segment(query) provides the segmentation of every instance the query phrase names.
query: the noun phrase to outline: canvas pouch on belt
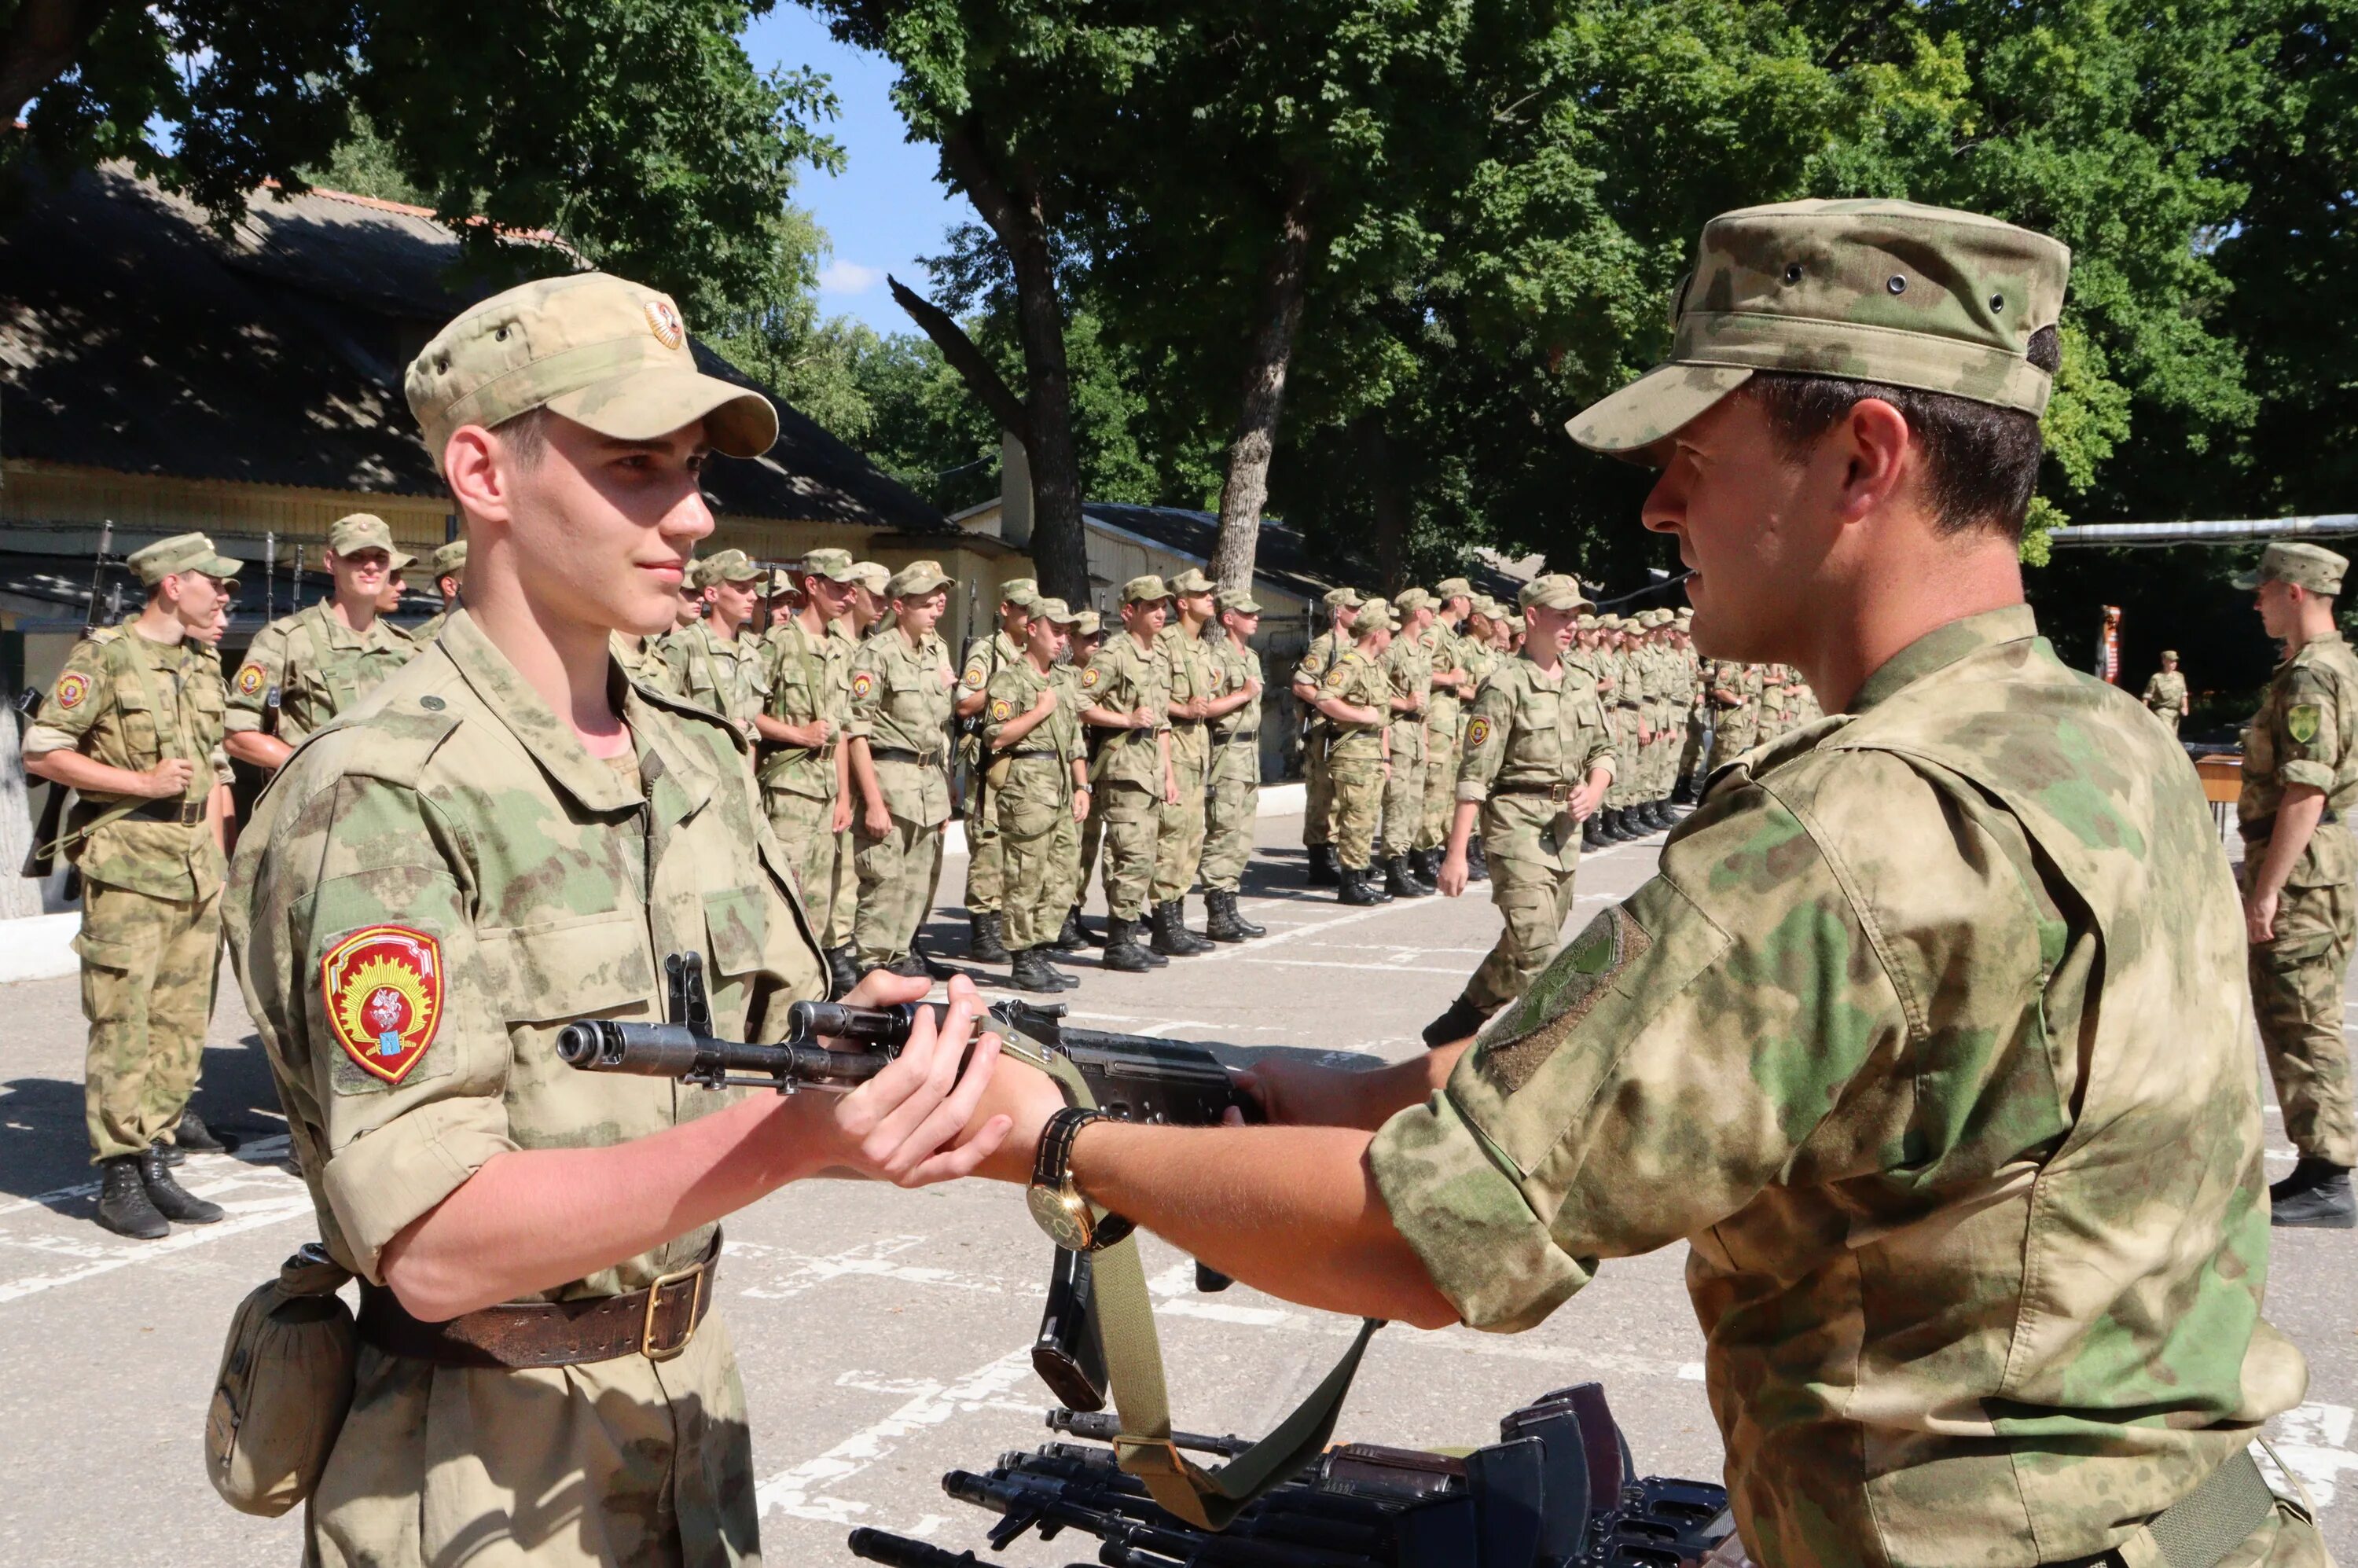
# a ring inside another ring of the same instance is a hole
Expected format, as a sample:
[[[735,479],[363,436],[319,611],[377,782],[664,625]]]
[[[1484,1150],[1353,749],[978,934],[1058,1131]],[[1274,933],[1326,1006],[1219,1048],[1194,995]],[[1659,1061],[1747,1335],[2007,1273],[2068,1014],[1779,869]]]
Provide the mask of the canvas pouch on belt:
[[[315,1240],[287,1259],[277,1276],[245,1297],[233,1316],[208,1416],[205,1439],[208,1476],[225,1501],[243,1513],[279,1517],[309,1497],[319,1480],[352,1400],[358,1341],[352,1314],[336,1292],[352,1276]]]

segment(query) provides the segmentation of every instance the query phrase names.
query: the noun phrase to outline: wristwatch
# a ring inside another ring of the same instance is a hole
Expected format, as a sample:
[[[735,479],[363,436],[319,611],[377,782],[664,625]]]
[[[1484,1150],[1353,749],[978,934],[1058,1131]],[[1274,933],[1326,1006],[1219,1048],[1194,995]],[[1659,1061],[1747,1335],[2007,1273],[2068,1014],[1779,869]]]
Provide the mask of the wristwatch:
[[[1035,1223],[1060,1247],[1075,1252],[1095,1252],[1128,1238],[1134,1227],[1130,1219],[1109,1212],[1101,1217],[1074,1184],[1069,1168],[1070,1156],[1079,1128],[1093,1119],[1113,1119],[1095,1108],[1066,1107],[1051,1116],[1041,1139],[1026,1200]]]

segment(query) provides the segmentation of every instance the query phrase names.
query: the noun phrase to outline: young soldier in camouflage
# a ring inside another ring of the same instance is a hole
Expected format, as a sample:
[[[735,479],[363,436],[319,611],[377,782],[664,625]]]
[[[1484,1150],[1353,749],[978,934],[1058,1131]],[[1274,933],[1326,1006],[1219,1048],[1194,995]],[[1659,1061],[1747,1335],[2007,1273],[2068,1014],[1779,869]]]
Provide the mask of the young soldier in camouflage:
[[[1291,689],[1303,716],[1305,803],[1303,834],[1307,861],[1307,883],[1312,886],[1336,886],[1339,871],[1332,844],[1332,795],[1326,763],[1334,734],[1314,706],[1327,673],[1351,644],[1351,622],[1362,600],[1355,590],[1346,587],[1330,589],[1321,600],[1330,624],[1310,642],[1293,674]]]
[[[1436,882],[1452,817],[1465,704],[1472,700],[1470,643],[1463,634],[1472,609],[1471,585],[1464,577],[1444,579],[1433,591],[1435,619],[1424,635],[1433,653],[1433,672],[1422,741],[1425,758],[1423,805],[1410,869],[1423,881]],[[1469,860],[1479,856],[1478,845],[1469,848]]]
[[[450,615],[460,605],[462,594],[467,545],[463,537],[439,546],[429,557],[429,566],[441,603],[441,610],[408,634],[415,647],[421,648],[432,644]]]
[[[853,595],[851,557],[841,548],[809,551],[797,568],[803,603],[796,612],[765,637],[765,704],[753,721],[763,742],[758,769],[768,820],[801,879],[801,892],[820,934],[836,994],[849,991],[860,977],[853,938],[854,869],[851,827],[854,803],[844,730],[849,720],[849,673],[857,645],[837,627]]]
[[[225,718],[229,755],[266,771],[277,769],[307,735],[346,709],[411,658],[417,644],[378,613],[378,602],[390,573],[394,546],[388,524],[370,514],[352,514],[332,524],[322,560],[334,586],[330,598],[285,616],[257,633],[231,685]]]
[[[1333,845],[1339,865],[1338,902],[1353,906],[1388,903],[1394,895],[1374,871],[1374,842],[1384,806],[1395,720],[1394,689],[1384,665],[1400,625],[1387,601],[1369,598],[1357,606],[1352,623],[1353,645],[1326,671],[1314,706],[1330,727],[1328,770],[1332,796]]]
[[[1214,661],[1204,634],[1214,615],[1214,584],[1200,569],[1191,568],[1168,581],[1173,599],[1171,616],[1156,643],[1168,683],[1172,768],[1177,794],[1163,807],[1156,838],[1156,862],[1148,911],[1152,951],[1166,957],[1192,957],[1211,951],[1211,944],[1184,925],[1184,896],[1195,880],[1203,853],[1211,747],[1207,723],[1214,698]]]
[[[1594,686],[1566,657],[1581,610],[1594,608],[1573,576],[1551,573],[1526,585],[1518,597],[1528,628],[1521,655],[1492,675],[1474,704],[1455,790],[1457,800],[1438,886],[1448,897],[1461,896],[1467,883],[1466,845],[1478,820],[1492,851],[1491,896],[1503,919],[1502,932],[1458,999],[1422,1033],[1428,1046],[1448,1045],[1469,1036],[1498,1010],[1522,994],[1552,957],[1572,909],[1583,821],[1599,807],[1617,766]]]
[[[989,788],[1005,858],[1006,939],[1011,956],[1011,984],[1021,989],[1053,992],[1079,985],[1078,979],[1047,962],[1075,894],[1059,846],[1069,843],[1069,830],[1087,814],[1089,788],[1077,707],[1069,703],[1056,670],[1076,618],[1062,600],[1029,595],[1022,658],[991,676],[983,716]]]
[[[144,608],[123,625],[94,632],[77,643],[21,746],[27,773],[78,793],[59,852],[81,873],[83,914],[76,943],[88,1036],[84,1121],[101,1174],[98,1223],[124,1236],[150,1240],[169,1234],[168,1220],[208,1224],[224,1217],[221,1207],[184,1192],[165,1168],[199,1076],[219,949],[228,761],[222,747],[224,695],[219,663],[204,642],[242,563],[221,557],[203,534],[183,534],[144,547],[128,559],[147,592]]]
[[[1217,595],[1219,632],[1208,644],[1214,667],[1210,725],[1212,756],[1206,802],[1206,844],[1201,864],[1209,916],[1206,934],[1212,941],[1234,943],[1266,935],[1266,928],[1244,919],[1238,905],[1241,877],[1254,844],[1260,773],[1260,736],[1262,687],[1260,660],[1250,644],[1260,624],[1260,606],[1243,589],[1228,589]]]
[[[956,716],[975,725],[974,730],[960,740],[960,755],[967,773],[964,816],[968,852],[966,899],[969,919],[969,955],[980,963],[1005,963],[1011,961],[1001,931],[1005,894],[1004,870],[996,808],[990,800],[986,776],[990,762],[979,736],[987,687],[1000,670],[1023,662],[1026,630],[1032,611],[1040,596],[1036,579],[1020,577],[1001,584],[996,633],[974,642],[968,652],[956,695]]]
[[[758,621],[766,573],[741,550],[728,549],[696,562],[695,569],[707,611],[700,619],[668,636],[662,645],[662,655],[670,673],[672,688],[688,700],[724,717],[750,736],[764,701],[763,631]]]
[[[2358,659],[2338,631],[2333,611],[2347,567],[2344,557],[2321,546],[2280,541],[2267,546],[2258,570],[2238,579],[2236,586],[2253,590],[2266,632],[2288,649],[2245,734],[2240,803],[2250,979],[2264,1051],[2277,1088],[2288,1138],[2299,1155],[2295,1170],[2271,1188],[2275,1224],[2343,1228],[2358,1225],[2349,1173],[2358,1155],[2342,994],[2358,921],[2358,855],[2345,815],[2358,800]]]
[[[1103,962],[1107,968],[1135,973],[1169,961],[1137,940],[1140,918],[1147,904],[1156,864],[1156,840],[1163,806],[1176,802],[1178,787],[1172,759],[1167,671],[1155,645],[1168,615],[1169,591],[1163,579],[1150,575],[1129,579],[1122,589],[1122,632],[1107,639],[1084,673],[1084,721],[1102,732],[1090,773],[1099,818],[1109,925]]]
[[[2190,699],[2185,676],[2180,673],[2179,654],[2173,650],[2164,650],[2159,656],[2159,668],[2150,676],[2140,699],[2176,736],[2179,732],[2181,721],[2190,709]]]
[[[1643,521],[1676,539],[1706,654],[1796,661],[1843,718],[1729,772],[1673,833],[1652,881],[1590,925],[1470,1047],[1361,1074],[1291,1061],[1257,1068],[1273,1126],[1197,1129],[1084,1122],[1064,1167],[1082,1195],[1245,1282],[1328,1311],[1513,1332],[1541,1321],[1588,1281],[1601,1260],[1684,1243],[1741,1544],[1766,1565],[2144,1563],[2322,1564],[2323,1544],[2302,1507],[2273,1498],[2247,1450],[2261,1423],[2302,1397],[2301,1356],[2260,1317],[2269,1238],[2238,897],[2193,771],[2132,697],[2065,667],[2023,603],[2017,537],[2038,476],[2068,253],[2044,237],[1971,214],[1864,200],[1755,208],[1713,220],[1678,306],[1671,361],[1572,421],[1577,441],[1660,467]],[[987,1098],[1018,1120],[990,1173],[1022,1181],[1059,1093],[1029,1070],[1004,1073]]]
[[[728,1335],[710,1309],[720,1217],[795,1178],[842,1164],[912,1185],[966,1170],[995,1135],[946,1143],[998,1058],[989,1038],[958,1078],[977,998],[956,985],[941,1034],[922,1021],[908,1055],[853,1096],[740,1097],[651,1077],[573,1071],[555,1053],[557,1027],[579,1016],[661,1021],[667,954],[703,957],[714,1029],[737,1038],[778,1039],[791,1001],[824,992],[817,946],[762,815],[742,733],[705,709],[620,681],[608,639],[663,628],[691,544],[713,527],[698,481],[709,450],[752,457],[773,439],[776,416],[761,395],[698,373],[671,300],[624,280],[587,273],[527,285],[481,303],[440,331],[411,366],[406,388],[473,544],[468,600],[437,644],[296,753],[242,839],[228,917],[232,946],[330,1252],[362,1281],[356,1387],[307,1515],[307,1561],[333,1568],[499,1559],[539,1564],[757,1563],[759,1526],[744,1399]],[[912,1000],[922,984],[871,976],[856,1000]]]
[[[934,902],[949,807],[947,750],[956,677],[947,649],[935,629],[946,608],[949,579],[936,562],[924,559],[903,568],[887,584],[893,627],[865,641],[852,660],[849,686],[849,773],[861,805],[855,824],[858,893],[853,935],[862,970],[886,966],[903,977],[921,979],[927,975],[914,940]]]
[[[1387,892],[1396,897],[1429,896],[1436,889],[1421,876],[1410,858],[1422,826],[1423,811],[1426,716],[1432,698],[1435,658],[1428,633],[1433,619],[1433,597],[1421,588],[1410,587],[1390,601],[1396,626],[1386,651],[1383,668],[1390,686],[1388,768],[1379,816],[1379,870]]]

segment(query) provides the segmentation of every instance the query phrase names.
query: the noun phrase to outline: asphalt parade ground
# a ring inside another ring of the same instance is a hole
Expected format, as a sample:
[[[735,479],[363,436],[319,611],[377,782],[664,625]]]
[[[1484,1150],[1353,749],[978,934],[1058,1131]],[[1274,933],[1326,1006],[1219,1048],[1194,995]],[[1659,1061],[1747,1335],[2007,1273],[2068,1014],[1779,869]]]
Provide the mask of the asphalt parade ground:
[[[286,1167],[283,1121],[235,987],[225,973],[197,1104],[212,1126],[244,1139],[234,1155],[190,1158],[182,1182],[231,1211],[227,1221],[139,1244],[98,1230],[81,1120],[82,1021],[72,979],[0,986],[0,1563],[54,1565],[291,1563],[300,1559],[299,1516],[258,1521],[221,1504],[202,1476],[201,1431],[224,1327],[235,1303],[312,1233],[308,1195]],[[730,1220],[717,1304],[737,1347],[750,1400],[765,1557],[773,1565],[847,1563],[846,1531],[873,1525],[979,1552],[990,1516],[945,1498],[940,1476],[1043,1442],[1048,1396],[1028,1367],[1051,1254],[1013,1187],[966,1183],[914,1193],[828,1180],[789,1187]],[[1342,1060],[1399,1060],[1422,1049],[1417,1031],[1454,997],[1498,930],[1484,890],[1353,910],[1303,887],[1298,818],[1263,817],[1244,908],[1271,935],[1143,975],[1103,974],[1081,956],[1082,987],[1062,998],[1083,1025],[1232,1044],[1239,1060],[1270,1050],[1314,1050]],[[1682,1287],[1684,1248],[1607,1264],[1594,1285],[1538,1328],[1517,1336],[1390,1326],[1376,1338],[1337,1433],[1347,1439],[1414,1446],[1495,1442],[1498,1416],[1542,1391],[1590,1379],[1603,1382],[1644,1473],[1717,1479],[1721,1457],[1702,1381],[1703,1344]],[[1199,1295],[1186,1258],[1150,1239],[1148,1254],[1179,1426],[1259,1435],[1296,1402],[1340,1354],[1357,1325],[1237,1289]],[[2357,1563],[2358,1232],[2277,1232],[2267,1314],[2309,1357],[2307,1401],[2272,1425],[2275,1448],[2308,1487],[2339,1559]],[[1585,862],[1573,928],[1648,876],[1660,838],[1606,850]],[[1054,1565],[1091,1557],[1094,1542],[1025,1539],[1002,1562]],[[929,926],[928,947],[953,957],[963,950],[964,919],[951,907]],[[2270,1175],[2292,1163],[2272,1108]],[[963,863],[952,860],[942,878],[946,902],[963,888]],[[551,1523],[573,1502],[544,1499]]]

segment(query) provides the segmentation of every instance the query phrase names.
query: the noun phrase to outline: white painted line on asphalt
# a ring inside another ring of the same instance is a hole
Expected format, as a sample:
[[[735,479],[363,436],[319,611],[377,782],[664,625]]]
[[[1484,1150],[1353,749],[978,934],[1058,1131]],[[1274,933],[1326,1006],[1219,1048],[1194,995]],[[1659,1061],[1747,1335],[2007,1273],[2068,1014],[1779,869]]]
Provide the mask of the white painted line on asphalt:
[[[914,1389],[914,1396],[883,1419],[850,1435],[824,1453],[773,1476],[757,1487],[757,1515],[777,1512],[838,1526],[852,1524],[867,1512],[870,1505],[827,1493],[895,1451],[905,1440],[945,1423],[964,1411],[1002,1405],[1010,1392],[1033,1375],[1028,1344],[996,1357],[948,1386],[931,1381],[894,1382],[892,1390]],[[838,1379],[838,1387],[871,1387],[882,1375],[849,1371]],[[904,1533],[925,1536],[940,1526],[941,1517],[929,1515],[914,1525],[899,1527]],[[1045,1405],[1018,1407],[1044,1413]]]
[[[832,1257],[817,1258],[789,1252],[775,1254],[793,1260],[795,1267],[776,1279],[743,1288],[735,1293],[752,1300],[784,1300],[844,1278],[877,1279],[981,1293],[1007,1294],[1010,1288],[1001,1281],[960,1274],[951,1270],[893,1261],[897,1255],[925,1243],[932,1238],[912,1234],[878,1238]],[[1044,1294],[1043,1284],[1026,1293]]]
[[[1267,958],[1250,957],[1245,962],[1270,967],[1297,967],[1395,973],[1424,973],[1444,975],[1464,975],[1466,971],[1466,966],[1419,966],[1392,963],[1357,963],[1336,960]]]
[[[268,1201],[250,1208],[237,1205],[228,1218],[213,1225],[176,1230],[169,1238],[154,1241],[126,1243],[119,1253],[64,1272],[29,1277],[0,1283],[0,1305],[66,1285],[135,1266],[150,1263],[298,1217],[308,1218],[315,1213],[308,1193]]]
[[[2358,1467],[2358,1454],[2350,1450],[2353,1411],[2350,1407],[2328,1403],[2304,1403],[2277,1418],[2269,1442],[2304,1485],[2310,1498],[2320,1511],[2333,1505],[2342,1472]],[[2266,1469],[2273,1469],[2263,1450],[2255,1454]]]
[[[96,1196],[102,1185],[97,1180],[55,1189],[0,1206],[0,1218],[35,1207],[56,1208],[71,1200]],[[198,1163],[183,1170],[207,1170],[215,1160],[240,1166],[276,1161],[285,1155],[290,1140],[282,1134],[242,1145],[246,1157],[241,1160],[233,1156],[191,1156]]]

